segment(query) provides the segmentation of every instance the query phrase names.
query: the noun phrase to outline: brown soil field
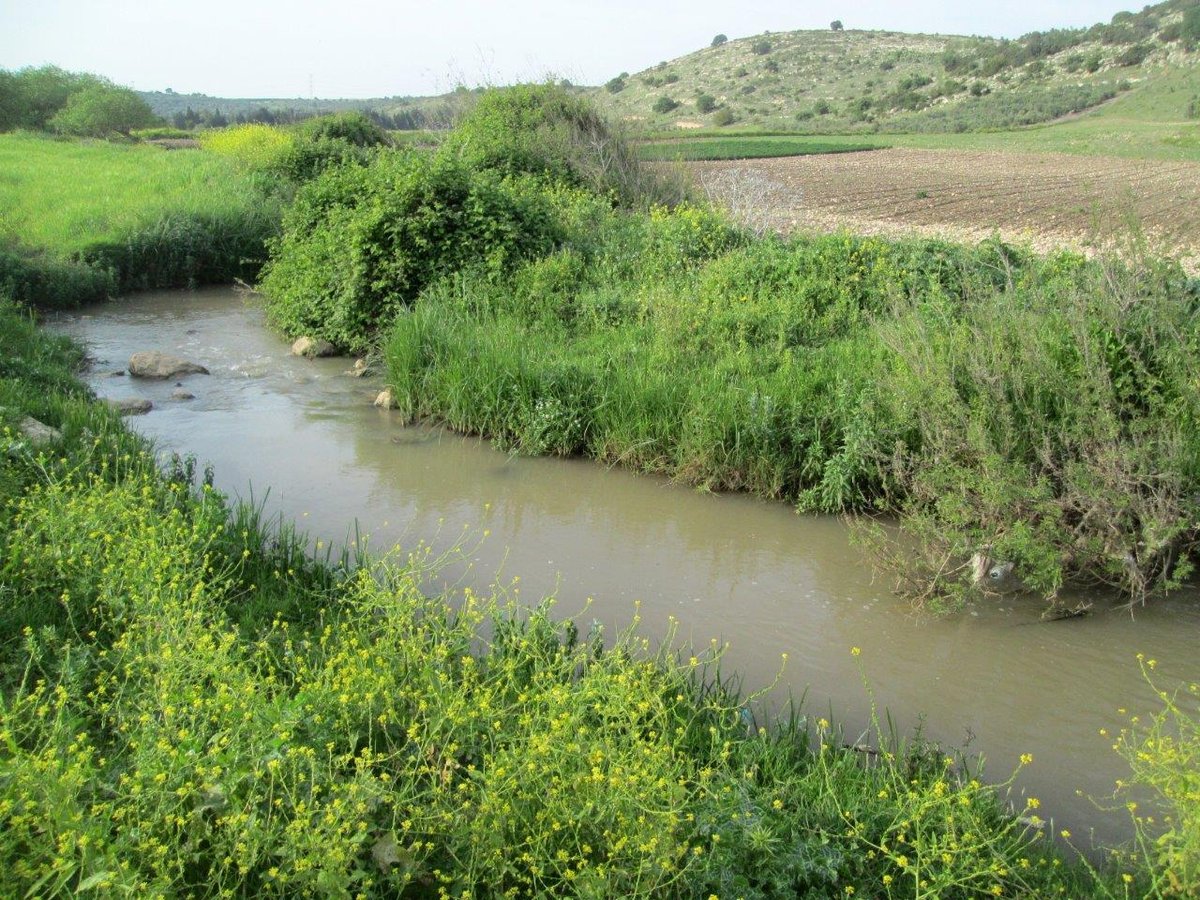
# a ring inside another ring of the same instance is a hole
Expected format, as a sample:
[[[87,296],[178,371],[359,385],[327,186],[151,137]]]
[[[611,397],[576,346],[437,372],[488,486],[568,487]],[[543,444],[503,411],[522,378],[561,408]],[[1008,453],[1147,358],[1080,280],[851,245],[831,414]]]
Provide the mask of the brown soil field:
[[[896,235],[923,234],[973,242],[993,235],[1042,250],[1065,247],[1091,252],[1101,249],[1129,251],[1145,247],[1152,252],[1181,257],[1190,271],[1200,270],[1200,164],[1083,156],[975,151],[893,149],[775,159],[687,163],[710,197],[729,206],[734,215],[757,229],[785,232],[848,229],[857,233]]]

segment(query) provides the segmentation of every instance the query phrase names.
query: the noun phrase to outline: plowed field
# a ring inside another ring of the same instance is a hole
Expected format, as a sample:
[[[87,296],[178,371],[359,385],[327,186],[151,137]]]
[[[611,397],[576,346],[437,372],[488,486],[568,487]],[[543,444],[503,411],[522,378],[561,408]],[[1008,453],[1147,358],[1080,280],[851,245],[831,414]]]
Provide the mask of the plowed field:
[[[1131,236],[1141,235],[1153,250],[1183,256],[1190,270],[1200,267],[1200,164],[1067,155],[941,150],[894,149],[776,159],[689,163],[715,200],[724,201],[742,218],[759,227],[781,231],[849,229],[859,233],[939,235],[962,240],[978,240],[994,234],[1044,250],[1059,246],[1088,250],[1104,247],[1129,248]]]

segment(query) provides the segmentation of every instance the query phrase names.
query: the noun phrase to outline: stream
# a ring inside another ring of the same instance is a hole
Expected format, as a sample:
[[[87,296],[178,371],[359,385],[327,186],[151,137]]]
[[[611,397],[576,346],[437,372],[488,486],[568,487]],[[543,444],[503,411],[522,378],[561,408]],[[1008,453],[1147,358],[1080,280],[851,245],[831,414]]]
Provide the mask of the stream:
[[[555,593],[558,614],[624,626],[640,604],[643,634],[661,636],[674,616],[682,638],[706,646],[713,637],[729,645],[722,669],[740,672],[749,691],[773,682],[787,653],[779,690],[804,698],[804,711],[842,723],[852,743],[869,720],[871,696],[905,734],[921,723],[924,737],[986,757],[986,778],[1003,782],[1024,754],[1034,755],[1013,790],[1041,799],[1040,815],[1073,832],[1072,844],[1083,850],[1124,840],[1130,833],[1127,813],[1099,810],[1129,767],[1112,749],[1112,737],[1126,721],[1117,708],[1144,716],[1158,707],[1153,693],[1140,677],[1136,653],[1157,659],[1161,687],[1200,679],[1200,593],[1183,591],[1131,613],[1100,597],[1087,618],[1040,622],[1043,605],[1031,597],[986,598],[950,619],[918,617],[886,588],[838,518],[797,515],[789,506],[738,495],[716,495],[584,461],[510,456],[473,437],[403,422],[398,414],[371,406],[383,379],[350,377],[348,359],[308,360],[289,355],[289,343],[266,327],[259,297],[227,288],[148,293],[58,317],[48,327],[86,342],[95,361],[86,378],[100,397],[148,397],[155,408],[128,422],[163,450],[193,455],[214,467],[217,487],[294,520],[313,540],[338,545],[360,534],[374,552],[425,541],[437,552],[463,546],[472,565],[456,577],[512,585],[530,602]],[[176,381],[156,382],[115,375],[138,350],[160,350],[204,364],[212,373],[180,379],[195,400],[171,400]]]

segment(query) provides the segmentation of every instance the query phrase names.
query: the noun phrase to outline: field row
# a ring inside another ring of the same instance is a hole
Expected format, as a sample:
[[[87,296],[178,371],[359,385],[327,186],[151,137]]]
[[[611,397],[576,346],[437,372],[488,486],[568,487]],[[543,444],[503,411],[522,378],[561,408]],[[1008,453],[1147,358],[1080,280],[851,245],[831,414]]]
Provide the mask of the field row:
[[[961,239],[979,239],[998,232],[1003,238],[1027,242],[1040,249],[1064,246],[1087,249],[1116,245],[1140,233],[1152,249],[1187,258],[1194,269],[1200,252],[1200,166],[1195,163],[974,151],[886,149],[865,153],[841,153],[777,159],[693,163],[692,170],[711,193],[757,225],[785,232],[845,228],[864,233],[900,234],[904,233],[939,234]],[[744,194],[753,190],[759,202],[747,205]]]

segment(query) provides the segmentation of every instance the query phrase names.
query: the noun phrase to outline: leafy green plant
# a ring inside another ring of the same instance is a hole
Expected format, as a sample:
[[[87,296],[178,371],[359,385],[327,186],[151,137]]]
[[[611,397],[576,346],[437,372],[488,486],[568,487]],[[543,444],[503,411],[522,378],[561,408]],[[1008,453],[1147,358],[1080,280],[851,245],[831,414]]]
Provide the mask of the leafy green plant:
[[[496,275],[523,257],[548,249],[556,235],[546,199],[534,183],[502,178],[497,172],[471,170],[450,156],[401,153],[379,157],[366,166],[335,167],[303,186],[284,219],[284,228],[261,281],[273,322],[287,333],[321,336],[346,349],[363,349],[375,328],[414,300],[424,286],[440,275],[471,264]]]
[[[93,84],[72,93],[62,108],[47,123],[52,130],[62,133],[79,136],[102,137],[114,134],[127,136],[134,129],[147,127],[158,120],[149,107],[133,90],[104,84]]]
[[[1128,725],[1122,727],[1113,745],[1133,770],[1131,780],[1120,784],[1136,831],[1134,867],[1149,874],[1145,896],[1180,897],[1195,896],[1200,890],[1200,727],[1200,686],[1191,683],[1170,693],[1158,685],[1155,674],[1157,661],[1137,654],[1143,678],[1153,690],[1162,706],[1145,720],[1133,715]],[[1138,789],[1150,791],[1149,810],[1139,803]]]

